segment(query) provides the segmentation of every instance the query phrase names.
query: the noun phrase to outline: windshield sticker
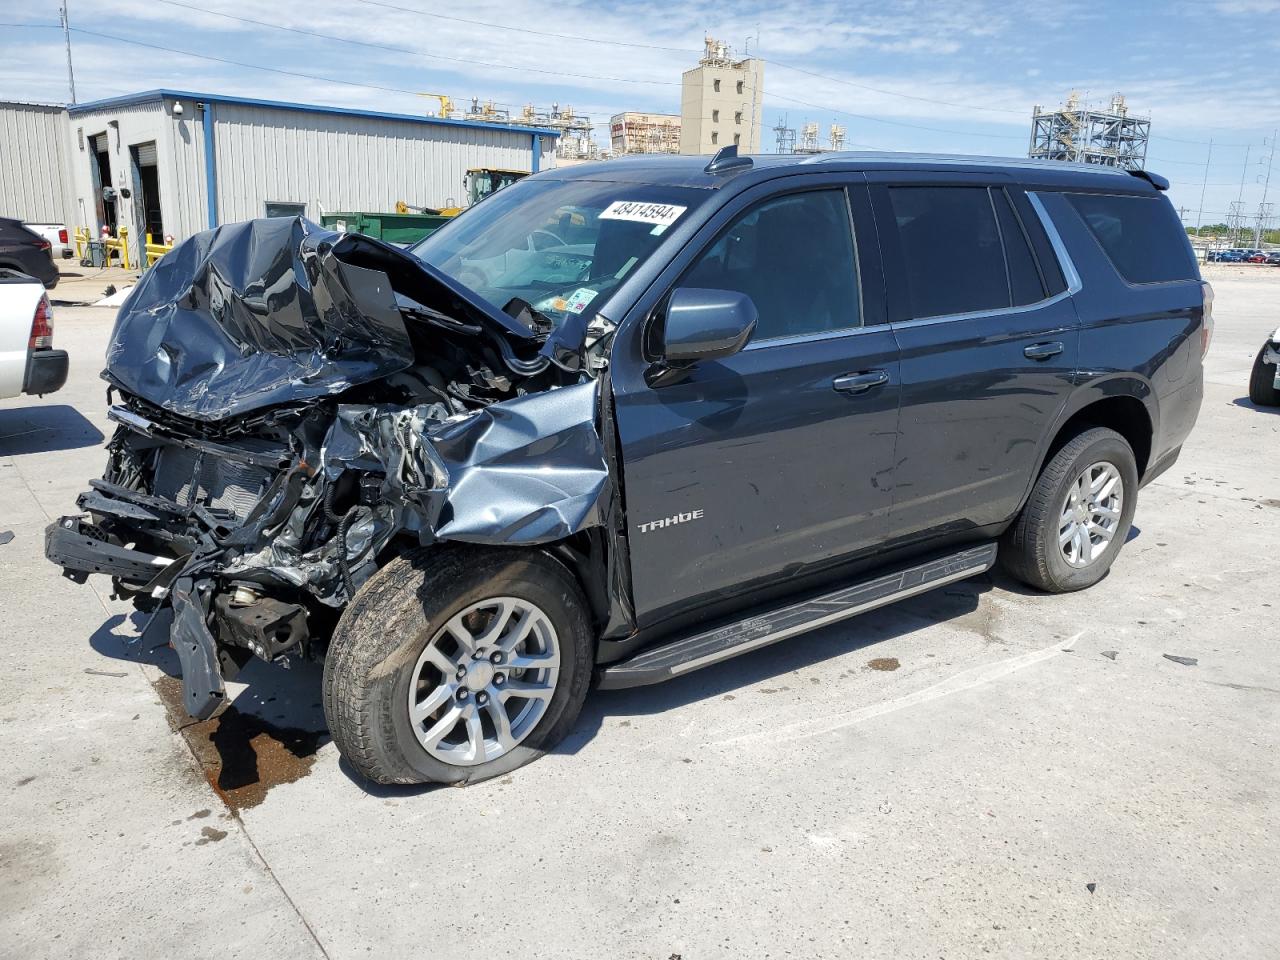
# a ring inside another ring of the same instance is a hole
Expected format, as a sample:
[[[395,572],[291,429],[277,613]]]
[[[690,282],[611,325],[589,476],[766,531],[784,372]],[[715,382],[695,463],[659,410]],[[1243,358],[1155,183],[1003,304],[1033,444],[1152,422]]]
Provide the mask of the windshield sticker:
[[[636,201],[614,201],[599,215],[599,219],[614,219],[653,224],[655,225],[650,235],[660,235],[686,211],[686,206]]]
[[[567,311],[576,314],[582,313],[597,295],[598,291],[587,288],[578,288],[567,298],[566,305]]]

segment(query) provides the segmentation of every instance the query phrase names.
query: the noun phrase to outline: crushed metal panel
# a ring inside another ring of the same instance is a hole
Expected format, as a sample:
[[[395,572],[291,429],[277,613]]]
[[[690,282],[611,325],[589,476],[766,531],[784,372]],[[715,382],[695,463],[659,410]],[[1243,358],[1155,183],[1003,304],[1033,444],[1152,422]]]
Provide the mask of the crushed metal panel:
[[[602,442],[596,427],[598,381],[590,381],[489,406],[464,422],[446,425],[432,434],[431,441],[450,477],[446,502],[435,531],[437,539],[486,544],[537,544],[562,539],[584,529],[601,525],[609,475]]]
[[[175,414],[207,421],[218,420],[268,406],[335,393],[408,367],[414,360],[413,350],[386,274],[349,264],[331,255],[334,236],[299,219],[278,218],[233,224],[192,236],[145,273],[121,309],[107,349],[107,380]]]

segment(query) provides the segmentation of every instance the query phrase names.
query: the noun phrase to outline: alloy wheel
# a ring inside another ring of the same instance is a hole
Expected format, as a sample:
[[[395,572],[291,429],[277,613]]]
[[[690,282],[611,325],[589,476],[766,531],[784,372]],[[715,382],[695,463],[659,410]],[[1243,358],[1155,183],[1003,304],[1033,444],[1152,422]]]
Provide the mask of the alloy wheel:
[[[545,715],[555,692],[560,658],[557,634],[547,614],[529,601],[512,597],[499,597],[475,603],[452,617],[429,641],[414,666],[408,701],[410,725],[421,746],[435,759],[451,764],[469,766],[491,761],[506,754],[525,740]]]
[[[1123,506],[1124,484],[1118,468],[1110,462],[1095,462],[1083,470],[1068,489],[1060,515],[1059,543],[1064,559],[1073,568],[1086,568],[1105,552],[1119,528]]]

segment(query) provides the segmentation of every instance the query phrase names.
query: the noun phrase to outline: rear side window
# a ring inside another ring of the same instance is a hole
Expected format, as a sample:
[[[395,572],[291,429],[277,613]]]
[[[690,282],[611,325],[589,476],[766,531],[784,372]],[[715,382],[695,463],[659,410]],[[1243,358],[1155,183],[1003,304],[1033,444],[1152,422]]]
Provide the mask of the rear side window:
[[[1084,194],[1066,194],[1066,198],[1073,205],[1122,277],[1131,283],[1147,283],[1191,279],[1196,278],[1196,268],[1182,227],[1171,205],[1161,197],[1148,197]]]
[[[921,318],[1011,307],[1010,287],[996,214],[987,187],[942,186],[938,187],[891,187],[888,191],[900,241],[907,287],[909,317]]]
[[[1045,289],[1028,239],[1021,223],[1004,190],[995,189],[991,191],[1004,244],[1013,306],[1021,306],[1037,302],[1045,298]]]

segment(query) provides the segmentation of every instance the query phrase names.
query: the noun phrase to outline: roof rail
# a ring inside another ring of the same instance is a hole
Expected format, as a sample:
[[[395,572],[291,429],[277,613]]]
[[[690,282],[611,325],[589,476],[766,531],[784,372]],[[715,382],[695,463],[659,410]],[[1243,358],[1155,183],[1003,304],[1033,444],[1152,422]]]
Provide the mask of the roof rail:
[[[753,166],[753,160],[748,156],[739,156],[737,144],[731,144],[721,148],[704,168],[704,172],[711,174],[726,172],[731,170]]]
[[[1129,169],[1127,172],[1131,175],[1147,181],[1159,191],[1167,191],[1170,186],[1170,182],[1165,178],[1159,175],[1149,171],[1140,169]]]

